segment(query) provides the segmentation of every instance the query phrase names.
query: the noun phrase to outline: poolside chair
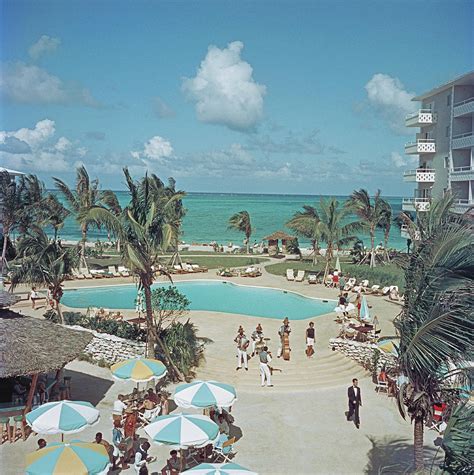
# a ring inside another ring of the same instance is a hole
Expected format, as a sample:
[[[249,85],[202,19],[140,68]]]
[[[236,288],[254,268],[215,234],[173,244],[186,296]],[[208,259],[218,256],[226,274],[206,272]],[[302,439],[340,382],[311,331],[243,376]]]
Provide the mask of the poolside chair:
[[[109,274],[113,276],[114,277],[121,277],[121,276],[120,272],[117,271],[115,266],[108,266],[108,270]]]
[[[130,275],[129,270],[124,266],[118,266],[118,274],[119,272],[122,277],[129,277]]]
[[[197,264],[190,264],[194,272],[207,272],[208,270],[208,268],[201,266]]]
[[[317,275],[315,274],[309,274],[308,279],[308,283],[311,284],[316,284],[318,283],[317,279]]]
[[[288,281],[294,281],[295,278],[294,274],[294,270],[292,269],[287,269],[286,272],[286,277]]]
[[[385,286],[387,287],[383,287],[381,291],[382,295],[388,295],[391,287],[389,286]]]
[[[71,268],[71,272],[74,278],[77,279],[82,280],[86,278],[82,273],[80,273],[78,269],[73,268],[72,270]]]
[[[378,295],[380,292],[380,285],[373,285],[370,289],[370,293],[375,294],[373,295]]]
[[[104,276],[104,271],[100,270],[92,269],[91,268],[90,273],[93,277],[94,278],[103,278]]]
[[[85,269],[79,269],[79,272],[87,279],[92,279],[95,277],[88,271],[90,270],[83,268]]]
[[[447,408],[447,404],[445,403],[437,403],[433,404],[433,417],[431,425],[428,429],[436,430],[436,431],[441,433],[441,427],[444,421],[444,416]]]
[[[235,456],[235,452],[233,452],[233,446],[236,441],[236,437],[233,437],[228,440],[221,445],[223,446],[216,446],[214,449],[215,458],[214,463],[219,463],[220,459],[222,463],[229,462],[231,457]]]
[[[356,283],[356,279],[354,278],[349,278],[344,287],[344,290],[347,291],[351,290],[355,285]]]
[[[302,282],[304,280],[305,272],[304,270],[298,270],[296,277],[293,279],[297,282]]]
[[[387,395],[389,394],[389,390],[388,381],[378,380],[377,381],[375,389],[376,392],[379,393],[384,390]]]

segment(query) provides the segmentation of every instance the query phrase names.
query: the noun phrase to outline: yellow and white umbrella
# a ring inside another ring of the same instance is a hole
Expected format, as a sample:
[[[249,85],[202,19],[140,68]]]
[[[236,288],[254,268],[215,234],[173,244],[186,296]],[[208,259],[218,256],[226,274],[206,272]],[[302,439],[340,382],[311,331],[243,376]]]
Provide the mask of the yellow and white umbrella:
[[[155,359],[139,358],[135,358],[122,361],[114,364],[111,367],[112,376],[116,379],[123,381],[131,380],[138,383],[141,382],[146,382],[155,379],[162,379],[167,373],[166,366],[160,361]]]

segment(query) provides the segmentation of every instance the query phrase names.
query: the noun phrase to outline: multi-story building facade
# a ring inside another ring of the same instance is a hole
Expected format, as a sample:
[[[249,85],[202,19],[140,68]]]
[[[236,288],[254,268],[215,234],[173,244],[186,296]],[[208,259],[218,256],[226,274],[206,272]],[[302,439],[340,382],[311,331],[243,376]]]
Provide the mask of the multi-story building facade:
[[[454,208],[454,212],[463,213],[474,205],[474,70],[456,79],[412,99],[421,103],[419,109],[406,117],[406,126],[420,128],[414,140],[405,145],[405,154],[418,155],[418,168],[404,172],[404,180],[417,183],[413,197],[403,199],[402,209],[406,211],[421,212],[429,210],[431,199],[442,196],[449,189],[454,195],[456,200]],[[402,234],[408,234],[402,228]]]

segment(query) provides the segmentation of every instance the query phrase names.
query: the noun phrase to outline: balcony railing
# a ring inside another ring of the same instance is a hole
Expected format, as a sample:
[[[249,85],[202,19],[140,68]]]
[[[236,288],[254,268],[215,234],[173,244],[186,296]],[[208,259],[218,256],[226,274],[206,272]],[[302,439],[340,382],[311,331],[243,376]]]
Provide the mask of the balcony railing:
[[[474,147],[474,132],[472,131],[465,133],[456,135],[452,137],[452,149],[464,149]]]
[[[406,115],[405,120],[405,125],[408,127],[413,127],[417,126],[421,127],[433,124],[437,122],[437,114],[430,109],[421,109],[417,111]]]
[[[433,139],[418,139],[413,142],[409,142],[405,144],[405,153],[408,154],[436,153],[436,149],[435,140]]]
[[[435,181],[435,175],[436,177],[435,169],[418,168],[418,169],[408,170],[404,172],[404,181],[408,181],[408,182],[412,181],[424,183],[431,183]]]
[[[406,211],[427,211],[430,209],[430,205],[431,199],[429,198],[403,198],[402,203],[402,209]]]
[[[474,113],[474,96],[463,101],[455,103],[454,106],[453,111],[454,117],[459,117],[470,114]]]
[[[472,207],[474,207],[474,200],[472,199],[458,199],[454,201],[453,208],[454,212],[459,213],[463,213],[470,209]]]

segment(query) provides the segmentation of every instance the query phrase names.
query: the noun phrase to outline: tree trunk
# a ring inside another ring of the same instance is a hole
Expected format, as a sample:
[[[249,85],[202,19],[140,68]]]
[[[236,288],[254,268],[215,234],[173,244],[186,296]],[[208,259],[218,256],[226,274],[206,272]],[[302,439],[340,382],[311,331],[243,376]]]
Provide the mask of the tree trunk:
[[[81,245],[81,255],[80,259],[82,264],[85,267],[82,267],[88,270],[88,268],[86,258],[86,251],[87,231],[87,227],[82,225],[81,230],[82,234]]]
[[[6,231],[4,227],[3,232],[3,244],[1,260],[0,265],[0,279],[3,279],[4,272],[4,268],[6,263],[6,258],[7,244],[9,236],[8,228]]]
[[[415,418],[414,425],[414,454],[415,472],[423,473],[424,468],[423,447],[423,431],[424,429],[423,418]]]
[[[56,305],[56,311],[59,318],[59,322],[62,324],[64,324],[64,319],[60,305],[60,301],[55,299],[54,300],[54,301]]]
[[[312,262],[314,267],[316,265],[317,261],[317,256],[318,242],[315,240],[312,241],[313,253],[313,260]]]
[[[54,240],[55,244],[57,241],[58,229],[55,225],[54,227]]]
[[[374,240],[375,242],[374,230],[371,229],[370,233],[371,243],[371,250],[370,267],[373,268],[376,266],[375,257],[375,249]]]
[[[325,283],[329,272],[329,268],[332,257],[332,243],[328,243],[328,245],[326,251],[326,263],[324,275],[323,280],[323,286]]]
[[[172,368],[179,381],[185,381],[185,377],[184,375],[179,369],[174,362],[172,358],[169,350],[166,344],[161,338],[161,337],[157,335],[157,340],[158,344],[165,355],[166,359],[167,359],[169,364]]]
[[[247,241],[247,251],[246,251],[248,255],[250,252],[250,235],[248,235],[247,237],[246,235]]]

